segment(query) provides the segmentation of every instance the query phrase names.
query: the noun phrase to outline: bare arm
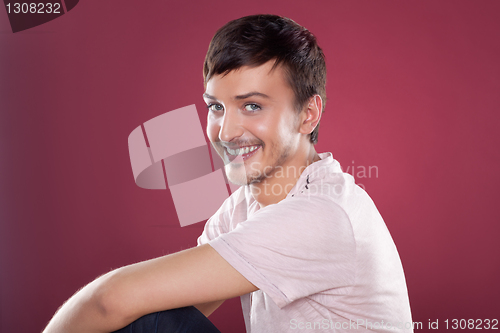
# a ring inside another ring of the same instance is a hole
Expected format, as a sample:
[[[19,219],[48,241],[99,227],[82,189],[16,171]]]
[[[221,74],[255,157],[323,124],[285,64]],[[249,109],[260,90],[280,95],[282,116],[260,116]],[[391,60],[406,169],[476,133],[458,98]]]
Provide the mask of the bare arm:
[[[125,326],[144,315],[155,312],[196,304],[200,306],[202,312],[206,315],[215,309],[221,301],[248,293],[258,289],[247,280],[221,257],[209,244],[201,246],[158,258],[121,268],[111,272],[97,279],[82,289],[67,301],[55,315],[43,333],[75,332],[96,333],[112,332]]]

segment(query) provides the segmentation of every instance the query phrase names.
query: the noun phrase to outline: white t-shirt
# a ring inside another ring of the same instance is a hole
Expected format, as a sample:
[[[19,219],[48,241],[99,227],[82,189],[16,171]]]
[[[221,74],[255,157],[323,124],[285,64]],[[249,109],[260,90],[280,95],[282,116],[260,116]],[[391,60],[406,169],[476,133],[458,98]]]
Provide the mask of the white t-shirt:
[[[361,332],[365,331],[388,332],[412,332],[410,307],[403,269],[397,250],[387,227],[370,197],[355,183],[352,176],[342,172],[340,165],[329,153],[323,153],[320,160],[308,166],[285,199],[278,203],[261,208],[250,193],[248,186],[244,186],[233,193],[207,222],[204,231],[198,240],[198,245],[208,243],[226,260],[260,290],[241,297],[247,332],[256,333],[267,332]]]

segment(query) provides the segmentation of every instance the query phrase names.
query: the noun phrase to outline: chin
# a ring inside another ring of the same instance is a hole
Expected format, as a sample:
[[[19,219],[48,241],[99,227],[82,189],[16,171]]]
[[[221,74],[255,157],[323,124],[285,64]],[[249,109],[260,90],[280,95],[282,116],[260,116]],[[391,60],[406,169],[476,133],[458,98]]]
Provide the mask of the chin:
[[[234,184],[240,186],[248,185],[258,183],[260,182],[265,178],[264,175],[254,175],[245,173],[243,167],[243,170],[231,170],[231,168],[226,166],[226,174],[229,181]]]
[[[247,180],[240,179],[236,179],[232,177],[228,177],[229,182],[230,182],[235,185],[240,186],[250,185],[249,184]]]
[[[226,175],[229,181],[234,184],[239,186],[248,185],[248,178],[243,165],[238,167],[229,164],[224,167],[226,168],[225,169]]]

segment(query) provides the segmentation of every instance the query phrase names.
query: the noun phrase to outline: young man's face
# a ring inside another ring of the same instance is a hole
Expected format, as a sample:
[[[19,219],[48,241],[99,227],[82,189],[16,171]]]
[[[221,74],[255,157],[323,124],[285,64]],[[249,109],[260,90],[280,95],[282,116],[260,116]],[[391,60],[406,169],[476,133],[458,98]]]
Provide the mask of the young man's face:
[[[271,71],[274,60],[257,67],[250,67],[246,66],[230,72],[226,75],[216,75],[207,82],[204,98],[208,108],[207,134],[214,147],[226,164],[226,172],[230,181],[239,185],[249,184],[259,182],[272,175],[278,166],[286,166],[288,161],[296,152],[300,138],[298,113],[294,106],[295,94],[285,79],[283,68],[279,66]]]

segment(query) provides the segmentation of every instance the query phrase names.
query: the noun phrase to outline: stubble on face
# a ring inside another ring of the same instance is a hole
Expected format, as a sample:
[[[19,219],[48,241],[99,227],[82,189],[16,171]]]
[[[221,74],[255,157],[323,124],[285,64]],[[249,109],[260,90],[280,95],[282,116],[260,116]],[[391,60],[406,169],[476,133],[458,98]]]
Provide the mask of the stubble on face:
[[[249,173],[247,176],[247,185],[258,183],[262,182],[268,178],[273,177],[277,169],[285,163],[291,153],[291,149],[289,146],[285,146],[280,150],[274,141],[269,148],[270,152],[271,158],[272,163],[265,166],[262,171],[259,167],[254,173]]]
[[[265,152],[268,154],[268,158],[269,164],[263,165],[261,160],[254,162],[234,163],[228,160],[223,145],[219,142],[213,142],[214,147],[224,162],[226,174],[228,178],[232,183],[240,186],[260,183],[274,176],[277,170],[285,163],[292,153],[291,145],[285,143],[286,140],[282,140],[283,142],[278,143],[274,141],[266,145],[262,142],[253,144],[261,144],[261,154]],[[242,143],[241,146],[249,145],[253,145],[248,143]]]

